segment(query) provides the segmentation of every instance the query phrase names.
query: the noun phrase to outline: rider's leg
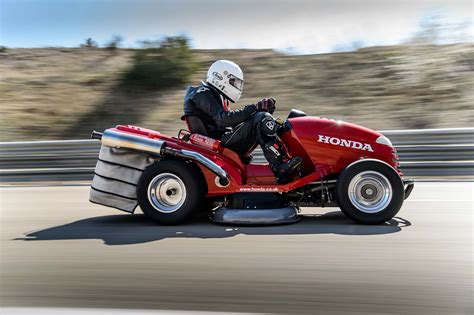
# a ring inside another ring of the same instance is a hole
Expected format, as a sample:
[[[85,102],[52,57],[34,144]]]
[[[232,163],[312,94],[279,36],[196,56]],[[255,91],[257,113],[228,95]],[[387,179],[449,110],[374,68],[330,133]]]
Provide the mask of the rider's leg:
[[[221,139],[222,145],[238,153],[244,161],[254,149],[257,144],[261,146],[265,157],[269,163],[279,183],[285,183],[291,180],[292,176],[298,168],[302,161],[300,157],[289,158],[285,148],[277,136],[277,125],[272,115],[266,112],[258,112],[246,121],[234,128],[233,131],[225,133]]]
[[[296,157],[290,158],[285,147],[278,137],[277,132],[278,126],[271,114],[262,112],[258,113],[259,115],[257,132],[258,136],[258,141],[262,148],[265,157],[270,164],[277,180],[280,184],[289,182],[292,178],[302,162],[301,157]]]
[[[258,113],[254,115],[246,121],[242,123],[237,126],[231,131],[224,134],[221,138],[221,142],[223,146],[229,148],[240,155],[240,156],[244,162],[250,162],[251,158],[250,154],[255,148],[258,145],[256,133],[258,126],[259,117],[255,117],[260,114]]]

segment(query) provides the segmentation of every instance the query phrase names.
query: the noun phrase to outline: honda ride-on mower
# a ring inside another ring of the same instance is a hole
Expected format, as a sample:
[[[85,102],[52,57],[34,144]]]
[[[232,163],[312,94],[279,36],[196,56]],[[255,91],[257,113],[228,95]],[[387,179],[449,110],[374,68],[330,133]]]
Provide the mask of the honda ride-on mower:
[[[100,139],[102,144],[90,193],[90,201],[133,213],[138,204],[146,216],[160,224],[172,225],[186,222],[196,211],[208,210],[211,221],[225,224],[260,225],[282,224],[298,222],[300,207],[339,207],[346,216],[362,224],[380,224],[394,217],[414,187],[413,181],[404,179],[399,167],[397,154],[389,139],[377,132],[354,124],[329,119],[306,116],[302,111],[292,110],[287,119],[279,125],[279,135],[291,156],[300,156],[303,160],[297,175],[288,183],[278,184],[268,163],[255,163],[222,146],[219,141],[190,131],[181,130],[176,138],[151,130],[134,126],[119,125],[114,128],[106,129],[103,133],[93,132],[92,138]]]

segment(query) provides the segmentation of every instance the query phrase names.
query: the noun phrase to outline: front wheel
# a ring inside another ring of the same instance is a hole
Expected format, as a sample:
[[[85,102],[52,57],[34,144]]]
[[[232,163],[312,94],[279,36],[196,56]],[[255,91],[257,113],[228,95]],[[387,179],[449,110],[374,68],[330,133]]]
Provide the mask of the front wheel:
[[[350,218],[360,223],[367,224],[379,224],[391,219],[397,214],[403,204],[404,196],[404,188],[402,180],[396,171],[387,164],[377,161],[369,160],[356,163],[349,166],[339,175],[336,190],[336,195],[338,203],[342,211]]]
[[[204,189],[205,183],[202,183],[202,177],[197,167],[193,164],[180,160],[162,160],[150,166],[145,170],[140,179],[137,188],[137,196],[140,207],[145,215],[157,222],[164,225],[174,225],[182,223],[188,219],[198,207],[200,202],[204,197]]]

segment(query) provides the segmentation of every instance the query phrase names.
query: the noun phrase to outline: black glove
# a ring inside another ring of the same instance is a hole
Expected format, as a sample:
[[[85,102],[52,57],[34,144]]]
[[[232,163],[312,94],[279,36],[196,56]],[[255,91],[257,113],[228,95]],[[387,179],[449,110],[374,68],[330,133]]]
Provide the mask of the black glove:
[[[276,107],[275,106],[276,101],[274,98],[270,98],[268,99],[264,98],[256,104],[258,111],[265,111],[271,113],[269,114],[273,114],[275,110]]]

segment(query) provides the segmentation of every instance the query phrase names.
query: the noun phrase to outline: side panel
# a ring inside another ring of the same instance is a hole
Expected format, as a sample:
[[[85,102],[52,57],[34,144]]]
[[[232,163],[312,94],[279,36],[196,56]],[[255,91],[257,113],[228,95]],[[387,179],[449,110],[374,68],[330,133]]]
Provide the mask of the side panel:
[[[376,140],[381,134],[369,129],[354,124],[322,118],[312,117],[298,117],[289,120],[293,128],[290,132],[293,134],[292,138],[298,139],[298,145],[291,144],[295,142],[291,138],[290,146],[298,151],[298,147],[302,147],[308,155],[308,157],[315,166],[328,165],[331,173],[338,173],[348,165],[357,160],[364,158],[372,158],[379,159],[386,162],[393,167],[397,168],[396,155],[395,150],[391,147],[376,143]]]
[[[262,164],[255,164],[253,163],[246,166],[247,176],[247,184],[264,185],[276,185],[276,179],[268,163]]]

